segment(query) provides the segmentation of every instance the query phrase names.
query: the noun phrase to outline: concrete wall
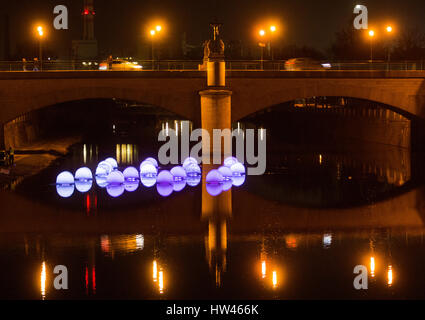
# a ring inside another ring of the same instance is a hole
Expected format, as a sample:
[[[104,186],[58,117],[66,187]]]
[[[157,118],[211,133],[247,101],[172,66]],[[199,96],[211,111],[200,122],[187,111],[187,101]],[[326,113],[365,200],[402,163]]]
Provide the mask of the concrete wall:
[[[4,143],[6,150],[10,147],[14,148],[14,149],[28,145],[36,141],[38,137],[38,131],[39,122],[34,114],[26,114],[19,117],[12,121],[5,124],[4,127]]]

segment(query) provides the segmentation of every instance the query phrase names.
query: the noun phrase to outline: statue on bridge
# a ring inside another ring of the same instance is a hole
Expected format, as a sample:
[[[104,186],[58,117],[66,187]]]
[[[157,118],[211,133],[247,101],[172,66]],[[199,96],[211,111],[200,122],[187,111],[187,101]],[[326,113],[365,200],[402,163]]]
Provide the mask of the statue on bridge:
[[[207,69],[207,62],[214,60],[224,60],[224,52],[225,46],[223,41],[219,37],[219,29],[222,25],[221,23],[215,22],[210,24],[213,29],[213,39],[210,39],[204,42],[203,47],[204,45],[204,53],[203,64],[199,66],[199,70],[204,71]]]

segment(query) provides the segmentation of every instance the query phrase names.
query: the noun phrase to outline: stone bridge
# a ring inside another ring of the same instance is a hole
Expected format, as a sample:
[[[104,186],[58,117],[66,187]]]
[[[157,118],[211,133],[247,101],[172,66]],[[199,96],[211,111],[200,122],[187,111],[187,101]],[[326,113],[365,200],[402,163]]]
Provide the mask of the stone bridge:
[[[113,98],[131,100],[161,107],[193,121],[197,124],[201,124],[201,106],[200,91],[215,88],[207,85],[207,73],[203,71],[62,71],[53,72],[0,72],[0,124],[2,125],[28,112],[60,103],[78,100],[100,98]],[[226,86],[218,88],[231,91],[230,119],[226,120],[236,121],[246,116],[271,106],[297,99],[315,96],[336,96],[358,98],[382,103],[400,113],[425,119],[425,72],[419,71],[226,71]],[[217,111],[213,116],[214,109],[210,109],[208,117],[229,117],[229,111],[224,115]]]

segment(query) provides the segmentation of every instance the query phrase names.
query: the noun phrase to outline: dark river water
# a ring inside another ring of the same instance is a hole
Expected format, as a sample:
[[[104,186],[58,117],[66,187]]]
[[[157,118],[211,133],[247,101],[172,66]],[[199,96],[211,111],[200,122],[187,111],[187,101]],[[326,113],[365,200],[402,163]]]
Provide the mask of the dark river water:
[[[98,162],[108,157],[116,157],[120,171],[131,165],[138,166],[146,156],[155,156],[142,145],[123,142],[114,144],[83,143],[73,147],[70,155],[59,159],[47,169],[0,192],[2,211],[0,222],[0,299],[216,299],[297,299],[336,298],[340,299],[425,298],[425,250],[424,235],[425,201],[420,159],[407,150],[393,147],[374,146],[341,150],[279,148],[268,159],[266,175],[248,176],[242,185],[213,196],[206,189],[204,181],[162,197],[155,186],[148,188],[141,184],[133,191],[124,191],[120,197],[111,197],[106,189],[94,184],[88,192],[82,193],[75,189],[69,198],[62,198],[56,190],[55,179],[59,172],[66,170],[73,172],[84,165],[95,171]],[[368,275],[368,290],[355,290],[353,268],[358,265],[365,265]],[[54,289],[54,268],[58,265],[66,266],[68,273],[68,290]]]

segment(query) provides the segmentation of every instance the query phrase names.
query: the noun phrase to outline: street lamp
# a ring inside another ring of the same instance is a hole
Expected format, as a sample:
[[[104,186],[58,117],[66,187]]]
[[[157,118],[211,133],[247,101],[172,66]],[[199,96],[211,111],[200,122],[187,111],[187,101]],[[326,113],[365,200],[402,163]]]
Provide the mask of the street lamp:
[[[162,26],[160,25],[156,25],[154,29],[153,27],[149,32],[151,39],[151,47],[152,53],[151,51],[152,59],[152,70],[154,70],[154,60],[155,62],[154,54],[155,48],[154,50],[154,45],[155,37],[161,32],[162,28]],[[158,66],[159,68],[159,65]]]
[[[372,64],[373,60],[373,39],[375,35],[375,34],[374,30],[370,30],[368,33],[370,40],[370,61]]]
[[[43,61],[42,50],[42,40],[44,35],[44,31],[42,26],[37,26],[37,33],[39,41],[39,56],[40,70],[42,70]]]
[[[391,45],[390,40],[388,40],[387,51],[387,69],[389,69],[391,49]],[[391,25],[387,25],[386,30],[386,31],[389,36],[393,31],[393,29]]]
[[[265,30],[261,29],[259,32],[260,40],[259,45],[261,49],[261,61],[260,59],[261,66],[261,70],[265,69],[264,68],[264,49],[266,45],[265,44],[262,40],[266,35],[266,34]]]
[[[270,44],[271,58],[272,62],[274,59],[274,54],[272,44],[272,39],[270,39]],[[277,29],[275,25],[271,25],[270,28],[271,34],[273,35],[276,31]]]

